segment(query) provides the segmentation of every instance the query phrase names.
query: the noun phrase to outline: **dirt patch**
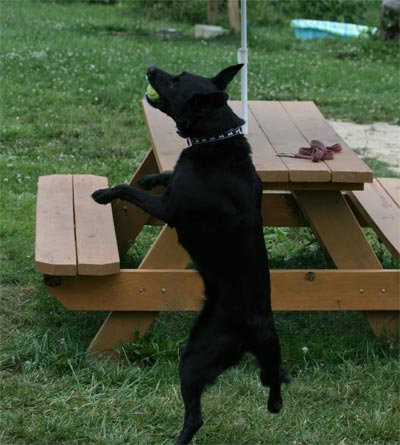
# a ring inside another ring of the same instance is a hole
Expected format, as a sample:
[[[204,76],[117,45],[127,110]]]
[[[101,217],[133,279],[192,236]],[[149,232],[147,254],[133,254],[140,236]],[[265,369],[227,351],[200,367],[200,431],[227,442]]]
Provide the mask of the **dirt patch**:
[[[334,121],[330,121],[330,123],[337,133],[348,143],[351,148],[356,149],[360,148],[364,150],[364,156],[373,157],[388,163],[395,172],[400,174],[400,126],[383,123],[375,123],[367,125],[361,125],[348,122]]]

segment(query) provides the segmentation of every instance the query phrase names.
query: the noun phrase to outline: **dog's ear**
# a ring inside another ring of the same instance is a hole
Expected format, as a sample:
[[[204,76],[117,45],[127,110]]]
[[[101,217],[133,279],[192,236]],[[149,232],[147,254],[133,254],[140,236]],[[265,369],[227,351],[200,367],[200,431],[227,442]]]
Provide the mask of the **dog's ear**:
[[[224,69],[218,74],[214,77],[210,79],[219,90],[225,90],[231,81],[240,70],[243,66],[245,64],[237,64]]]
[[[227,103],[228,98],[228,94],[222,91],[217,91],[219,92],[215,92],[204,94],[195,93],[187,102],[187,107],[190,112],[201,113],[207,113],[214,110],[220,108]]]

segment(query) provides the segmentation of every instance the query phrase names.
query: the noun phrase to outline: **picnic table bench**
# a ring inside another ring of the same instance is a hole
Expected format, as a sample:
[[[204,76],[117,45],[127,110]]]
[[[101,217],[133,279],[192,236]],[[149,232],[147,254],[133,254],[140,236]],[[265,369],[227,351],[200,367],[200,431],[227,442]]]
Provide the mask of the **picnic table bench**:
[[[399,297],[400,272],[396,270],[383,270],[361,227],[372,227],[395,258],[400,259],[400,179],[373,179],[372,172],[329,125],[313,102],[279,102],[249,101],[249,140],[253,150],[253,159],[264,188],[262,207],[264,226],[297,227],[309,224],[321,244],[330,255],[337,268],[332,270],[271,270],[272,306],[274,310],[293,311],[362,311],[376,334],[386,331],[391,335],[398,331],[400,302]],[[36,226],[36,271],[44,274],[46,287],[67,309],[85,311],[111,311],[88,348],[90,352],[107,353],[133,339],[136,332],[143,336],[159,311],[197,311],[202,307],[203,284],[197,272],[186,268],[191,258],[178,243],[176,231],[165,226],[137,269],[120,269],[120,261],[144,226],[164,224],[133,205],[119,200],[108,206],[97,205],[90,197],[95,189],[107,187],[107,178],[90,175],[51,175],[39,177]],[[145,174],[172,170],[185,143],[176,134],[173,121],[144,102],[143,107],[152,142],[152,148],[131,180],[133,186]],[[277,152],[296,152],[300,146],[308,145],[313,138],[330,145],[340,142],[344,150],[331,161],[315,163],[308,160],[276,157]],[[240,103],[233,101],[229,104],[239,114]]]

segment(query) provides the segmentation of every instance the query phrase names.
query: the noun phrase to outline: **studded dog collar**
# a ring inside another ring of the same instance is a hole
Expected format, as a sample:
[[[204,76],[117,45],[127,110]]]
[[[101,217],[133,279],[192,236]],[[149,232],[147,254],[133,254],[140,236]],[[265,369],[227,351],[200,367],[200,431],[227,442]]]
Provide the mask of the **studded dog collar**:
[[[238,128],[231,129],[225,132],[215,136],[198,138],[190,138],[192,137],[187,138],[187,142],[189,148],[190,147],[194,145],[214,142],[218,142],[235,136],[242,135],[243,133],[242,127],[236,127]]]

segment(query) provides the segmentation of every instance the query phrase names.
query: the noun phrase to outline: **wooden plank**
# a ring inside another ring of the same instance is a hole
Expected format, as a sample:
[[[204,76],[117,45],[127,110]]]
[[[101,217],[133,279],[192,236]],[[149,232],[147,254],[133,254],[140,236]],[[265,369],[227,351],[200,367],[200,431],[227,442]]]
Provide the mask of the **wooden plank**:
[[[76,275],[76,257],[74,227],[73,192],[72,175],[51,175],[39,177],[36,216],[35,264],[35,270],[41,273],[51,275]]]
[[[400,290],[400,272],[395,270],[319,270],[309,271],[305,270],[295,271],[284,271],[272,271],[271,276],[272,300],[272,306],[274,310],[287,310],[286,307],[290,306],[291,310],[308,311],[319,310],[326,311],[372,311],[379,310],[398,311],[400,307],[400,301],[398,297]]]
[[[335,155],[334,160],[326,162],[332,173],[332,182],[348,182],[354,183],[361,182],[371,182],[373,177],[371,169],[352,151],[348,145],[335,131],[325,119],[321,112],[313,102],[304,101],[298,102],[282,102],[283,106],[289,115],[291,119],[307,140],[309,144],[314,139],[319,140],[326,145],[332,145],[339,142],[343,149],[341,153]]]
[[[199,311],[203,304],[203,282],[197,271],[191,270],[122,270],[119,275],[99,277],[66,277],[59,287],[49,289],[66,308],[71,310],[158,311]],[[271,270],[272,306],[274,310],[301,311],[305,310],[332,311],[341,311],[360,310],[364,311],[387,310],[399,310],[400,272],[394,270]]]
[[[336,185],[332,188],[343,189],[345,183],[349,185],[344,189],[350,189],[355,185],[359,189],[363,181],[372,181],[372,171],[350,149],[344,141],[340,139],[344,150],[341,154],[340,161],[338,155],[333,161],[314,163],[308,160],[285,158],[277,159],[275,155],[279,152],[297,153],[299,146],[309,145],[309,139],[321,139],[328,144],[338,142],[338,136],[325,120],[315,105],[311,102],[289,102],[249,101],[249,141],[253,149],[253,159],[260,177],[267,186],[277,184],[273,189],[292,189],[293,184],[327,183],[332,180]],[[185,147],[185,141],[176,134],[175,124],[172,119],[152,107],[143,100],[143,108],[158,166],[160,171],[172,171],[181,152]],[[228,102],[234,111],[239,113],[239,101]],[[302,104],[306,111],[306,116],[302,117],[297,104]],[[301,132],[295,124],[293,120],[301,127]],[[290,187],[283,186],[289,180]],[[316,125],[314,134],[312,125]],[[260,133],[261,128],[263,133],[265,137]]]
[[[284,183],[276,182],[269,183],[263,183],[263,190],[289,190],[294,191],[298,190],[321,191],[335,191],[358,190],[363,190],[365,184],[361,183],[343,183],[321,182],[288,182]]]
[[[263,226],[276,227],[301,227],[305,225],[305,221],[302,218],[296,203],[290,193],[284,192],[273,192],[269,193],[263,193],[262,206]],[[146,222],[146,225],[164,225],[164,222],[150,215]]]
[[[176,231],[167,226],[165,226],[155,242],[147,253],[139,267],[141,269],[163,269],[167,268],[183,269],[190,263],[190,256],[178,241],[178,237]]]
[[[88,351],[94,353],[109,353],[125,343],[132,340],[136,333],[143,337],[152,324],[157,314],[156,308],[152,311],[135,311],[123,312],[117,308],[114,310],[110,307],[111,312],[99,330],[89,346]],[[154,269],[168,267],[180,269],[187,266],[189,259],[188,254],[178,243],[176,231],[165,226],[154,244],[142,262],[140,268],[146,267]],[[115,281],[111,280],[111,289]],[[126,295],[127,296],[131,295],[130,289]],[[114,290],[118,295],[118,289]]]
[[[252,159],[256,169],[261,179],[265,183],[275,182],[286,183],[289,179],[289,173],[288,168],[282,160],[281,158],[277,157],[274,149],[250,110],[249,109],[248,118],[248,123],[249,133],[247,137],[252,149]],[[232,109],[237,115],[241,115],[241,101],[230,101],[229,104]]]
[[[321,243],[325,248],[338,268],[343,269],[382,269],[382,266],[377,258],[343,196],[338,192],[300,192],[295,192],[296,200]],[[399,312],[387,311],[382,307],[376,311],[364,313],[373,331],[378,335],[385,331],[390,335],[397,335],[399,328]]]
[[[400,207],[400,178],[376,178],[379,183],[385,190],[398,207]]]
[[[160,172],[168,171],[172,171],[181,152],[187,145],[185,140],[176,134],[176,123],[169,117],[160,111],[152,107],[143,99],[142,104],[146,121],[157,162]]]
[[[294,194],[296,201],[306,217],[315,234],[326,249],[332,258],[338,268],[345,269],[382,268],[381,264],[371,248],[355,217],[352,212],[345,199],[339,192],[318,192],[296,191]]]
[[[350,198],[347,191],[342,194],[346,201],[360,226],[361,227],[365,228],[370,226],[368,223],[361,214],[357,208],[353,203]]]
[[[397,260],[400,261],[400,209],[386,192],[379,182],[374,180],[373,184],[365,184],[365,190],[360,192],[354,191],[349,193],[350,198],[364,218],[376,232],[378,236]]]
[[[106,275],[118,273],[120,269],[119,257],[117,244],[114,227],[111,205],[99,205],[92,199],[91,195],[95,190],[108,187],[108,182],[107,178],[93,175],[74,175],[73,179],[74,191],[75,230],[76,236],[78,275]]]
[[[186,146],[186,142],[176,134],[176,130],[175,123],[161,112],[153,108],[143,100],[143,107],[154,151],[160,171],[172,171],[181,152]],[[271,182],[275,181],[284,182],[288,181],[288,170],[284,163],[281,159],[277,158],[271,146],[250,112],[249,114],[249,123],[250,133],[248,137],[253,149],[253,161],[262,180],[266,182]],[[228,103],[232,108],[234,112],[240,115],[240,101],[232,101]]]
[[[291,193],[285,192],[277,192],[263,193],[262,206],[263,225],[267,227],[303,227],[308,225],[302,215]],[[348,204],[361,227],[371,227],[365,220],[354,205],[346,193],[343,196]],[[165,223],[157,218],[149,216],[145,224],[147,225],[156,226],[165,225]]]
[[[301,227],[305,225],[305,221],[302,217],[296,202],[294,201],[293,196],[289,193],[278,193],[263,193],[262,202],[262,207],[263,225],[271,227]]]
[[[249,104],[249,109],[262,129],[264,133],[272,145],[276,153],[282,152],[296,154],[301,146],[307,146],[308,142],[294,124],[288,115],[285,109],[279,102],[273,101],[251,101]],[[331,181],[331,171],[324,162],[314,163],[309,160],[289,158],[281,158],[289,170],[289,178],[291,182],[327,182]],[[269,166],[264,166],[267,171]]]

